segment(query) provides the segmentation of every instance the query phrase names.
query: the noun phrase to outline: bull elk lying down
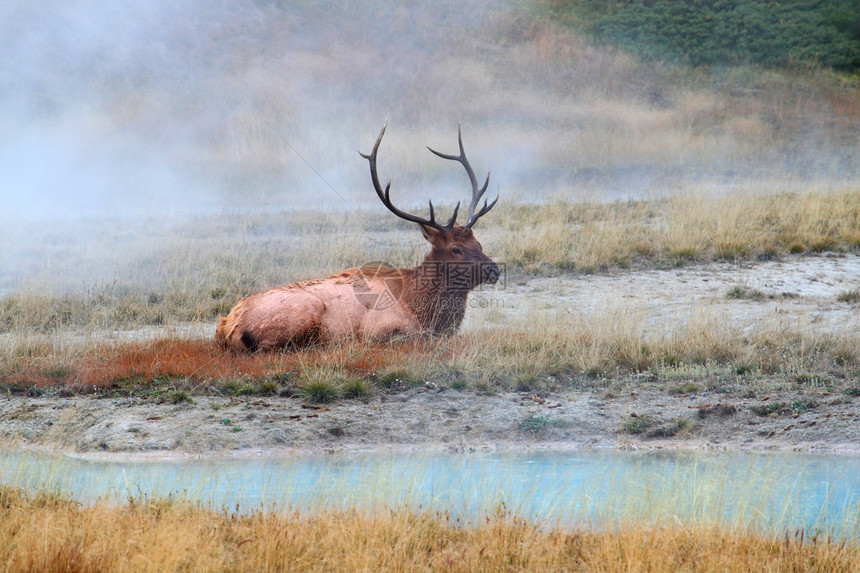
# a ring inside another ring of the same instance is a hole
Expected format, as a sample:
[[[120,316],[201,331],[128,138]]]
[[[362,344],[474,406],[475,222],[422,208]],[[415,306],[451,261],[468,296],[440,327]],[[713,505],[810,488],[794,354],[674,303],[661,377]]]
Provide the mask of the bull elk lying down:
[[[398,336],[453,334],[464,319],[467,296],[478,284],[498,282],[500,268],[485,254],[470,228],[498,202],[479,204],[489,182],[489,174],[481,189],[464,152],[461,133],[459,133],[459,155],[443,154],[429,148],[437,156],[462,163],[473,187],[467,222],[462,227],[456,223],[460,203],[446,224],[437,223],[431,199],[429,220],[397,209],[390,200],[390,180],[383,191],[377,175],[377,153],[385,130],[383,126],[370,155],[360,154],[369,161],[371,179],[377,194],[385,206],[398,217],[417,224],[432,248],[419,267],[394,269],[381,265],[369,265],[345,270],[329,278],[299,282],[253,294],[239,301],[227,316],[220,319],[214,338],[226,347],[239,351],[277,348],[348,339],[386,341]]]

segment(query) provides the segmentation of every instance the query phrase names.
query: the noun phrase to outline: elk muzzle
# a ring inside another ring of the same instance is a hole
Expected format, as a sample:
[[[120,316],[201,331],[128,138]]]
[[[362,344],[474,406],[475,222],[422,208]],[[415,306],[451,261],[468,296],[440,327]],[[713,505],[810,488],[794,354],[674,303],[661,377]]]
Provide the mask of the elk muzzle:
[[[482,265],[482,273],[481,282],[484,283],[493,284],[497,283],[500,277],[501,272],[497,264],[489,259],[489,264]]]

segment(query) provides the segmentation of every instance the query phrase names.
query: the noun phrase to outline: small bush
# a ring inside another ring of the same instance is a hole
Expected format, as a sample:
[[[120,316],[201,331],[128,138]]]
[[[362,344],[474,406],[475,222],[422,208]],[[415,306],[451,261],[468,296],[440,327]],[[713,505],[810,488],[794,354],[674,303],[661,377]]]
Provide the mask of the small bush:
[[[668,256],[676,266],[681,266],[689,262],[695,261],[701,255],[701,250],[697,247],[690,246],[688,247],[682,247],[669,251]]]
[[[544,416],[529,416],[520,422],[519,425],[520,430],[524,432],[538,433],[549,428],[563,428],[570,427],[570,423],[563,420],[548,418]]]
[[[409,372],[402,370],[395,370],[384,373],[380,376],[378,381],[381,386],[387,389],[401,389],[413,386],[419,381]]]
[[[796,400],[790,405],[790,410],[795,413],[801,413],[808,410],[816,408],[819,404],[813,400]]]
[[[678,418],[667,423],[654,425],[655,426],[645,431],[645,437],[650,438],[666,438],[681,435],[689,435],[695,426],[694,422],[685,418]]]
[[[838,364],[844,366],[852,364],[858,361],[858,356],[860,356],[860,351],[854,345],[848,344],[840,344],[833,352],[833,359]]]
[[[645,415],[631,416],[631,418],[623,422],[621,426],[621,431],[628,434],[635,435],[642,434],[648,430],[659,424],[659,420],[647,414]]]
[[[274,382],[279,385],[286,385],[292,382],[294,373],[289,371],[287,372],[282,372],[274,374],[270,376],[270,380]]]
[[[715,254],[718,259],[728,261],[736,261],[745,257],[748,252],[748,246],[740,243],[726,241],[715,244]]]
[[[822,252],[834,249],[838,244],[836,240],[830,237],[822,237],[817,239],[810,244],[810,250],[814,252]]]
[[[277,395],[279,390],[279,386],[278,382],[272,379],[260,381],[256,389],[256,393],[261,396],[273,396]]]
[[[467,389],[469,385],[468,381],[459,377],[458,379],[453,380],[450,384],[451,389],[459,391]]]
[[[735,364],[734,371],[736,375],[741,376],[748,374],[752,374],[756,369],[755,365],[747,362],[743,362]]]
[[[190,397],[187,392],[180,390],[173,390],[169,395],[169,399],[170,403],[175,404],[181,404],[186,402],[193,403],[193,401]]]
[[[735,405],[727,403],[722,403],[715,405],[705,404],[701,405],[697,408],[699,418],[706,418],[712,415],[715,415],[719,417],[726,417],[734,415],[738,412],[738,408]]]
[[[832,380],[826,376],[803,373],[795,376],[795,381],[798,385],[802,385],[814,387],[828,387],[832,385]]]
[[[538,376],[535,374],[517,374],[513,380],[513,387],[516,392],[531,392],[537,390],[540,385]]]
[[[737,285],[727,291],[726,297],[730,299],[744,299],[761,300],[767,297],[764,293],[757,289],[750,289],[744,286]]]
[[[701,388],[693,382],[688,381],[668,389],[668,393],[675,395],[683,395],[694,394],[700,391]]]
[[[838,294],[837,301],[841,302],[852,303],[860,302],[860,289],[856,289],[848,291],[844,291]]]
[[[675,368],[679,366],[683,363],[683,359],[680,353],[677,349],[669,348],[665,348],[660,351],[660,364],[665,367]]]
[[[256,388],[243,379],[232,379],[225,382],[223,389],[228,395],[237,396],[244,396],[253,395],[257,392]]]
[[[757,406],[753,406],[749,409],[758,416],[764,417],[785,411],[788,407],[785,402],[775,402]]]
[[[364,380],[358,378],[345,381],[342,386],[342,397],[350,399],[358,399],[367,397],[370,393],[370,387]]]
[[[338,397],[338,393],[337,389],[332,383],[327,381],[318,380],[309,382],[300,388],[300,393],[307,402],[312,404],[329,403],[336,401]]]
[[[478,394],[489,396],[495,395],[497,392],[497,388],[489,381],[485,380],[481,380],[476,382],[474,386],[475,390]]]

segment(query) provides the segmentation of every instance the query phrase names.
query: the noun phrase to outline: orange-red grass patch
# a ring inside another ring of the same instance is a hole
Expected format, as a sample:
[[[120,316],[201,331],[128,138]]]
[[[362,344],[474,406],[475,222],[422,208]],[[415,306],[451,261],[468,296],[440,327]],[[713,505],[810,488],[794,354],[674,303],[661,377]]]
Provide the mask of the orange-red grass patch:
[[[50,356],[40,357],[39,363],[32,362],[14,372],[4,373],[0,382],[18,382],[47,387],[61,383],[79,387],[108,387],[119,382],[149,381],[159,379],[182,379],[203,384],[234,379],[259,379],[304,368],[320,366],[332,367],[354,375],[365,376],[407,360],[429,359],[432,352],[429,343],[419,341],[385,345],[368,345],[360,343],[349,343],[278,352],[238,353],[224,349],[215,342],[207,340],[158,339],[150,341],[128,343],[98,347],[71,361],[65,368],[67,373],[51,371],[39,366],[51,360]]]
[[[200,381],[249,377],[262,377],[270,374],[284,362],[284,354],[241,354],[225,351],[213,341],[198,340],[161,339],[148,342],[130,343],[118,346],[101,348],[94,354],[83,359],[78,366],[78,382],[85,385],[102,386],[117,380],[130,379],[183,378]]]

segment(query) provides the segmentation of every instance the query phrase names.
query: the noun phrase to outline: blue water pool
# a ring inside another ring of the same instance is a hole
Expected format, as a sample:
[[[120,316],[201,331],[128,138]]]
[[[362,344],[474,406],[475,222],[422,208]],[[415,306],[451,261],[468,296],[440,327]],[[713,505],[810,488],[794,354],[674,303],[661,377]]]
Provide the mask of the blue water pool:
[[[538,452],[447,454],[350,454],[169,461],[92,461],[56,454],[8,451],[0,453],[0,477],[3,483],[33,490],[46,489],[60,492],[87,503],[100,499],[123,501],[129,498],[183,498],[228,511],[333,508],[406,507],[445,511],[468,522],[501,507],[522,516],[552,523],[610,525],[629,519],[664,521],[716,521],[778,530],[804,528],[849,536],[860,534],[860,457],[834,455],[723,453]]]

